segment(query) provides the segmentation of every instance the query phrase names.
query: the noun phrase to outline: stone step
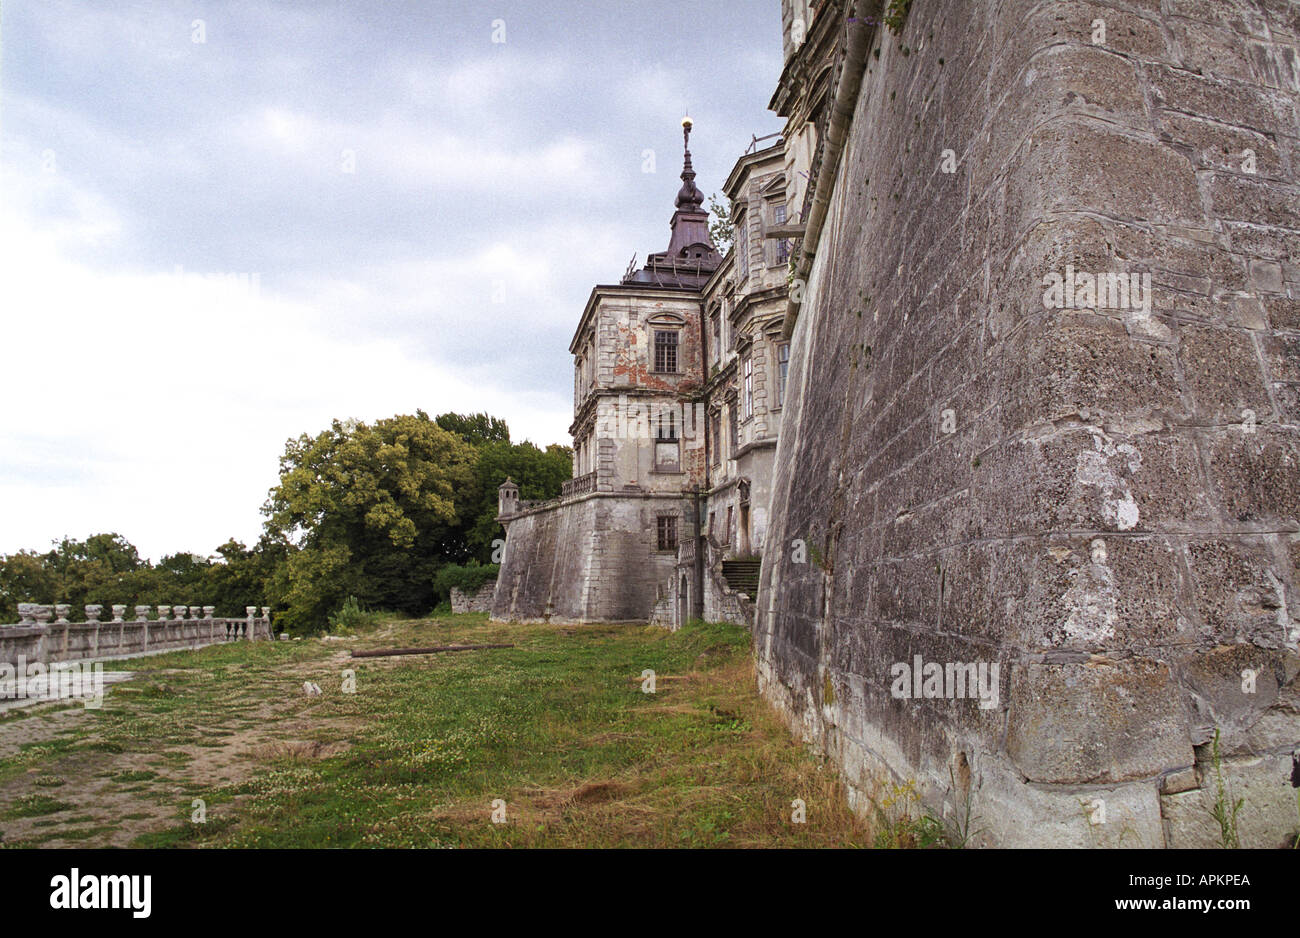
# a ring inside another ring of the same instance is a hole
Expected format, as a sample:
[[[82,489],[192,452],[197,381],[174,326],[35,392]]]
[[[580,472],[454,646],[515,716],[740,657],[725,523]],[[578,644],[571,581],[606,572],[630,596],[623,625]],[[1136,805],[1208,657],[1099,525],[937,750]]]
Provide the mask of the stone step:
[[[761,570],[761,560],[723,560],[722,565],[722,574],[727,583],[728,587],[735,591],[744,593],[753,598],[757,596]]]

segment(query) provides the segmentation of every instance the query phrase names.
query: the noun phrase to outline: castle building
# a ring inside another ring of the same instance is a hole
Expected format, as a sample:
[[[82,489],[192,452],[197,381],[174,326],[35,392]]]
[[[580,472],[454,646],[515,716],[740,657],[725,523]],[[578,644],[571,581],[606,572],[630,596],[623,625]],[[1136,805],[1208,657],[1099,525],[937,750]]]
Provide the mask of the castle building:
[[[554,503],[522,504],[513,484],[500,489],[507,544],[494,599],[495,617],[682,622],[691,616],[752,623],[758,687],[791,729],[839,766],[853,804],[867,811],[877,793],[905,785],[959,842],[998,846],[1292,846],[1300,767],[1300,258],[1299,26],[1292,3],[1110,4],[1100,19],[1088,4],[1008,3],[917,0],[885,10],[879,0],[782,0],[784,64],[770,107],[787,122],[779,144],[746,152],[726,180],[736,243],[723,258],[712,243],[687,154],[668,248],[616,285],[595,287],[575,334],[575,478]],[[1096,275],[1150,278],[1145,302],[1086,290]],[[1051,303],[1042,287],[1065,276],[1083,285],[1083,302]],[[1245,792],[1230,825],[1217,815]]]
[[[492,612],[496,618],[589,621],[651,621],[675,627],[696,616],[752,623],[760,555],[768,519],[772,463],[778,434],[789,347],[780,337],[788,278],[789,240],[774,236],[787,222],[783,144],[754,140],[722,187],[731,207],[735,243],[724,258],[713,241],[689,151],[690,119],[683,120],[684,157],[667,250],[650,254],[642,268],[631,266],[620,282],[593,287],[569,347],[574,359],[573,478],[556,501],[524,503],[510,480],[499,489],[499,518],[508,533]]]

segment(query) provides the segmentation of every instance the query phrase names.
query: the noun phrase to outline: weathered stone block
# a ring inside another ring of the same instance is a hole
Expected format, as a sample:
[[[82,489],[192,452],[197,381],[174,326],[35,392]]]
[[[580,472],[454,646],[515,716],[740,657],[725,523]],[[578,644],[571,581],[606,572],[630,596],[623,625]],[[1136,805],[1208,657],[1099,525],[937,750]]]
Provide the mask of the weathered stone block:
[[[1185,326],[1180,331],[1179,359],[1184,377],[1195,403],[1197,419],[1209,423],[1239,423],[1248,418],[1244,413],[1249,410],[1260,420],[1269,414],[1271,409],[1253,339],[1249,333],[1234,330]]]
[[[1052,783],[1125,781],[1155,776],[1169,768],[1192,764],[1194,755],[1187,730],[1186,715],[1163,662],[1137,657],[1118,659],[1094,657],[1081,664],[1018,664],[1012,669],[1006,750],[1020,771],[1031,781]]]
[[[1229,429],[1208,435],[1207,450],[1210,478],[1228,522],[1245,522],[1262,521],[1294,524],[1300,517],[1300,433],[1293,429],[1262,425],[1249,432],[1244,428]]]

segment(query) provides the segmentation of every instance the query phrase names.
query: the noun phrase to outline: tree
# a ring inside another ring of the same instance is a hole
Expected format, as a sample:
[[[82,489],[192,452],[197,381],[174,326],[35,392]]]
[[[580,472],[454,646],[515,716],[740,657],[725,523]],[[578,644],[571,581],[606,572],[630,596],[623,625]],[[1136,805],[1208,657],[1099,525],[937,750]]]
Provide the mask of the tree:
[[[240,542],[231,539],[216,549],[217,558],[207,571],[211,604],[215,605],[217,616],[242,616],[245,606],[253,604],[261,605],[269,601],[271,586],[277,567],[288,559],[289,543],[285,540],[265,533],[251,550]]]
[[[432,606],[432,575],[442,561],[440,548],[458,521],[457,492],[471,482],[475,450],[459,436],[442,428],[423,412],[366,423],[334,421],[329,429],[313,437],[305,435],[288,442],[280,463],[280,479],[265,507],[267,534],[291,545],[272,579],[272,594],[287,611],[280,618],[294,631],[324,628],[329,614],[352,594],[368,606],[420,614]]]
[[[66,537],[45,555],[45,564],[55,578],[50,598],[31,601],[54,603],[70,603],[77,613],[88,603],[107,605],[117,602],[125,602],[135,598],[142,585],[141,572],[149,567],[139,556],[137,549],[123,537],[115,533],[100,533],[79,542]]]
[[[34,602],[51,602],[56,589],[56,580],[54,572],[45,562],[46,556],[30,551],[21,551],[14,554],[0,557],[0,624],[17,623],[18,619],[17,607],[19,603]]]
[[[509,442],[510,436],[507,424],[504,420],[492,417],[485,413],[477,413],[466,415],[451,413],[445,413],[435,417],[435,423],[442,428],[461,437],[465,442],[475,446],[491,442]]]
[[[717,195],[712,194],[709,201],[710,218],[708,224],[711,238],[719,253],[725,255],[732,245],[734,240],[734,224],[731,214],[731,209],[727,203],[719,201]]]

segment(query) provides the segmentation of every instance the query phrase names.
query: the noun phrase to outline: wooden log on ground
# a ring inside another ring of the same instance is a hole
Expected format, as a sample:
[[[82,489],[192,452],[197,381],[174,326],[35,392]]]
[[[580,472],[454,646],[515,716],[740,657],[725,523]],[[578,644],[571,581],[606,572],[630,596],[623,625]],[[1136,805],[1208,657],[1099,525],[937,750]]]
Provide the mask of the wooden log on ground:
[[[513,648],[515,644],[511,644],[449,645],[436,646],[421,648],[404,648],[355,651],[350,652],[352,658],[361,658],[430,654],[442,652],[454,652],[490,649]]]

